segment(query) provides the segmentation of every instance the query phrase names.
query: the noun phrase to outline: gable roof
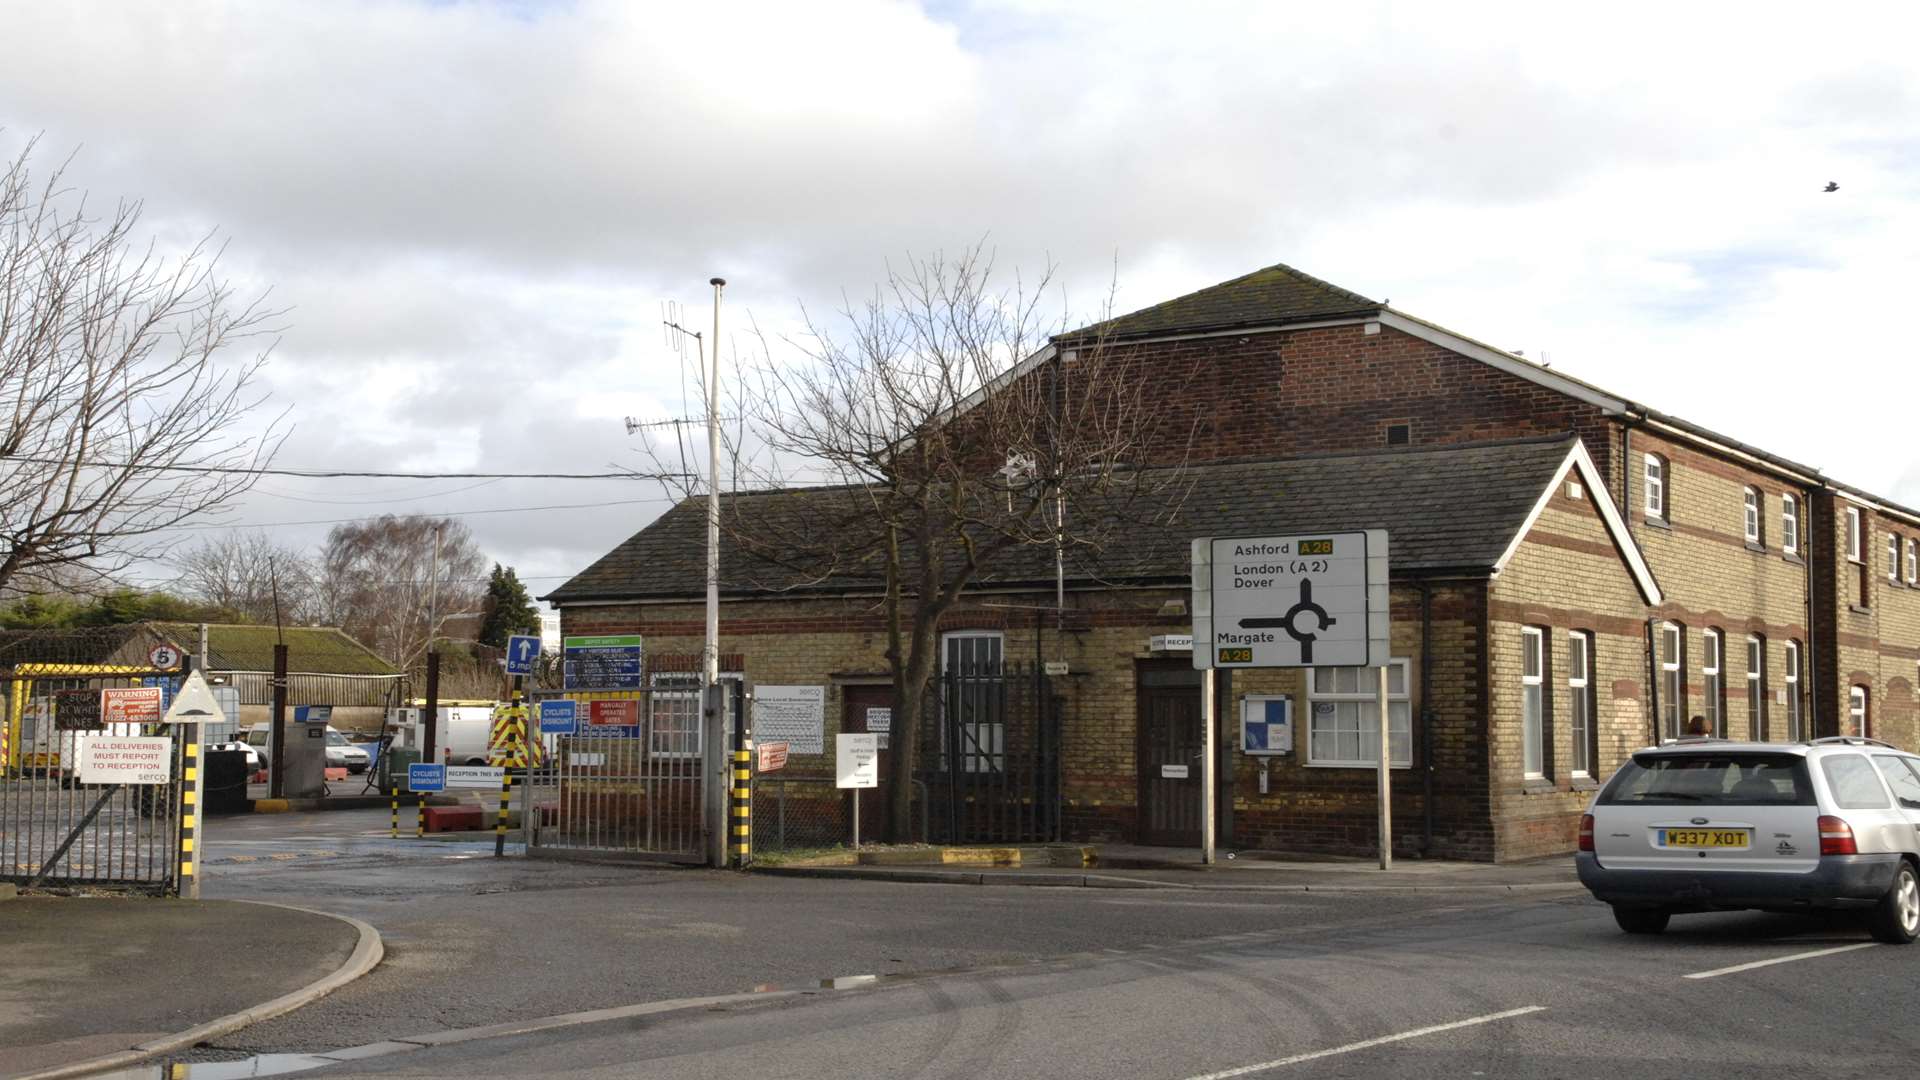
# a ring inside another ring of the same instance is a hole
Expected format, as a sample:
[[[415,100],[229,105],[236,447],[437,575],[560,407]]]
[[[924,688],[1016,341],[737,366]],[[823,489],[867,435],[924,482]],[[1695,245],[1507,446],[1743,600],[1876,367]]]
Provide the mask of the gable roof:
[[[165,640],[148,625],[135,623],[79,628],[0,630],[0,668],[29,663],[146,666],[148,649]]]
[[[286,627],[279,630],[269,625],[237,624],[208,624],[208,670],[269,672],[273,670],[273,647],[283,634],[289,651],[289,670],[308,673],[373,675],[397,675],[397,669],[337,627]],[[188,653],[198,646],[198,624],[157,622],[153,625]]]
[[[1284,264],[1275,264],[1234,279],[1066,334],[1062,338],[1100,337],[1122,339],[1169,333],[1197,333],[1320,319],[1353,317],[1382,311],[1380,303],[1307,274]]]
[[[1497,574],[1556,482],[1570,468],[1582,468],[1595,493],[1605,493],[1578,438],[1565,435],[1485,443],[1411,447],[1199,466],[1142,478],[1150,506],[1115,508],[1115,539],[1103,550],[1069,549],[1065,572],[1070,587],[1095,588],[1112,584],[1179,584],[1190,580],[1192,538],[1386,528],[1390,534],[1392,569],[1397,578],[1443,575],[1490,576]],[[723,594],[732,597],[877,593],[884,582],[878,549],[865,549],[859,488],[800,489],[724,497],[720,560]],[[559,604],[623,600],[694,600],[704,594],[705,500],[686,500],[544,598]],[[739,538],[816,535],[825,529],[845,534],[848,557],[836,565],[812,568],[778,564],[744,545]],[[1015,548],[997,557],[978,578],[976,589],[1052,586],[1054,549],[1042,544]],[[1617,513],[1608,524],[1644,588],[1659,595]],[[1083,499],[1081,513],[1097,512],[1098,501]],[[1175,480],[1155,490],[1153,479]]]

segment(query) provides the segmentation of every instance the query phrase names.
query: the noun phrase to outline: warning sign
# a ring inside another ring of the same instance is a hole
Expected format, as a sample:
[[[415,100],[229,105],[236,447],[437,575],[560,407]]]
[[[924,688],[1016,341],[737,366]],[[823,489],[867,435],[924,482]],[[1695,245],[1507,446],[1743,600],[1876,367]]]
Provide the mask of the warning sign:
[[[789,754],[789,744],[785,742],[762,742],[757,745],[757,772],[764,773],[780,770],[786,766]]]
[[[164,736],[151,737],[91,736],[78,738],[77,780],[84,784],[158,785],[171,782],[172,739]]]
[[[109,688],[101,690],[102,699],[101,716],[106,724],[159,723],[162,714],[163,692],[160,686],[151,687]]]

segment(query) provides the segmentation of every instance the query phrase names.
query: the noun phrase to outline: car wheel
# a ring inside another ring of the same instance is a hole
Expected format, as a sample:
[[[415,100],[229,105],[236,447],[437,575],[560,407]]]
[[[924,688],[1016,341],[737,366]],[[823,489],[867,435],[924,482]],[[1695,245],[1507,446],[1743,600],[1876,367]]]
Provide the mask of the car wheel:
[[[1902,861],[1893,884],[1874,909],[1870,921],[1871,932],[1877,940],[1891,944],[1911,944],[1920,934],[1920,878],[1912,863]]]
[[[1666,909],[1635,907],[1614,905],[1612,909],[1614,917],[1620,929],[1629,934],[1660,934],[1667,928],[1672,913]]]

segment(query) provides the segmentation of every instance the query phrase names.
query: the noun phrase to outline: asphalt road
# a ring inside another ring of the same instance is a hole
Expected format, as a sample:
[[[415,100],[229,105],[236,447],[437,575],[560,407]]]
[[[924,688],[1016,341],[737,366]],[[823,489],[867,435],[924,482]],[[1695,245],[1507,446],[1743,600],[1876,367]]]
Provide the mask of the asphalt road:
[[[210,843],[209,894],[266,896],[361,915],[387,934],[391,960],[363,981],[294,1015],[236,1034],[208,1057],[258,1051],[315,1051],[578,1010],[744,991],[771,984],[809,993],[753,996],[674,1012],[445,1045],[304,1072],[302,1076],[943,1077],[1506,1076],[1861,1076],[1908,1072],[1920,1044],[1912,1007],[1920,950],[1873,945],[1855,922],[1742,914],[1681,917],[1663,938],[1626,938],[1604,908],[1577,894],[1160,892],[937,886],[496,862],[454,849],[392,851],[387,840],[257,835],[251,822]],[[339,853],[221,863],[225,853],[275,844]],[[872,973],[887,976],[855,989],[820,990],[819,979]],[[1765,961],[1785,961],[1699,978],[1687,977]]]

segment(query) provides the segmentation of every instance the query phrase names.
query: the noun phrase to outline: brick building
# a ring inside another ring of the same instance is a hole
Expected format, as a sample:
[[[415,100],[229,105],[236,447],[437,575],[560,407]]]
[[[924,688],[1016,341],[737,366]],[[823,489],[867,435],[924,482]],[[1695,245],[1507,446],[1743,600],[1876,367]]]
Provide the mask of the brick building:
[[[1005,558],[941,624],[946,650],[1065,661],[1072,674],[1053,684],[1064,711],[1062,818],[1070,837],[1185,842],[1195,834],[1193,781],[1161,778],[1158,766],[1198,742],[1199,685],[1188,654],[1152,651],[1152,636],[1185,632],[1188,538],[1382,527],[1392,534],[1396,848],[1409,853],[1507,860],[1570,850],[1579,807],[1626,754],[1702,715],[1729,737],[1786,740],[1848,731],[1920,746],[1920,516],[1775,456],[1278,265],[1061,338],[1018,368],[1015,378],[1068,378],[1082,350],[1113,349],[1159,399],[1166,437],[1142,465],[1185,468],[1194,489],[1165,527],[1136,530],[1124,558],[1068,568],[1066,613],[1052,624],[1030,613],[1053,604],[1052,549]],[[1295,754],[1263,765],[1221,739],[1220,823],[1228,843],[1293,850],[1366,851],[1375,843],[1372,776],[1362,748],[1372,713],[1354,669],[1240,672],[1221,686],[1223,717],[1244,693],[1291,695],[1299,718]],[[877,581],[856,576],[769,588],[771,569],[738,550],[723,552],[722,648],[734,669],[756,684],[823,683],[842,710],[885,681]],[[567,634],[639,631],[667,669],[700,651],[702,506],[680,505],[552,594]],[[802,493],[738,497],[730,514],[804,512]]]

